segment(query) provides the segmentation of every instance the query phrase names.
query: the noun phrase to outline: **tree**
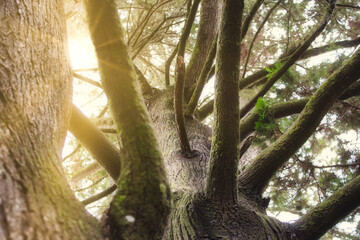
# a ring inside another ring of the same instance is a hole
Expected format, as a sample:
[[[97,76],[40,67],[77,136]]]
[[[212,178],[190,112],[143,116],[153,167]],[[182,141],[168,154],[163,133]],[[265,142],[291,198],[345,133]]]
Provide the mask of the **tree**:
[[[101,84],[78,74],[72,74],[105,90],[116,129],[100,129],[71,104],[71,77],[65,45],[65,14],[60,0],[46,4],[7,0],[1,3],[6,22],[2,25],[0,47],[4,57],[0,59],[1,140],[0,144],[1,172],[0,239],[57,239],[162,239],[318,239],[359,206],[360,181],[358,159],[351,163],[352,155],[338,162],[348,168],[344,182],[336,176],[318,178],[324,188],[326,180],[333,189],[332,181],[338,183],[327,198],[301,215],[300,219],[292,223],[284,223],[266,214],[270,199],[264,196],[267,189],[276,192],[288,180],[296,178],[303,183],[308,170],[314,177],[316,165],[309,160],[305,143],[311,143],[311,149],[320,148],[313,135],[328,126],[322,122],[326,114],[345,120],[360,116],[356,105],[359,101],[360,49],[337,62],[323,64],[315,77],[313,68],[303,73],[295,67],[300,61],[335,49],[354,47],[360,43],[355,26],[359,19],[357,3],[337,3],[333,1],[302,1],[298,4],[292,1],[252,1],[232,0],[216,1],[198,0],[183,2],[163,1],[127,2],[84,0],[91,37],[97,53]],[[104,168],[115,184],[99,196],[82,201],[86,204],[115,191],[100,223],[90,216],[76,199],[68,186],[60,164],[60,154],[68,125],[70,131]],[[276,24],[282,14],[284,33],[283,46],[271,46],[276,39],[267,40],[264,29]],[[215,61],[215,83],[214,98],[198,107],[199,98],[206,82],[211,78]],[[165,53],[163,76],[148,56],[151,52]],[[321,36],[342,36],[338,41],[318,47],[308,48]],[[290,171],[285,164],[291,161],[297,161],[304,173],[292,169],[291,175],[284,179],[275,175]],[[259,142],[255,159],[244,158],[249,146],[253,147]],[[102,131],[114,132],[120,143],[119,150]],[[214,120],[212,130],[202,122],[212,111]],[[339,103],[356,110],[346,114],[338,108]],[[335,128],[346,130],[360,125],[343,123]],[[173,30],[179,28],[178,21],[184,21],[181,34],[173,34]],[[118,18],[122,9],[129,9],[127,19]],[[352,19],[345,23],[339,21],[350,14]],[[171,63],[176,56],[176,69],[171,68]],[[309,21],[300,17],[312,15],[313,19]],[[249,92],[250,97],[245,101],[244,92]],[[298,113],[293,119],[284,118]],[[299,27],[310,23],[313,27]],[[196,16],[201,5],[200,17]],[[125,32],[120,25],[127,25]],[[147,74],[144,67],[151,69]]]
[[[68,63],[65,22],[63,5],[62,1],[50,1],[46,4],[30,1],[1,1],[1,32],[0,48],[2,53],[1,62],[0,92],[1,98],[1,139],[0,144],[1,152],[0,156],[1,162],[1,215],[0,239],[70,239],[74,236],[79,236],[79,239],[93,239],[100,238],[100,229],[94,218],[90,216],[76,199],[68,185],[63,171],[61,167],[61,152],[71,112],[71,70]]]

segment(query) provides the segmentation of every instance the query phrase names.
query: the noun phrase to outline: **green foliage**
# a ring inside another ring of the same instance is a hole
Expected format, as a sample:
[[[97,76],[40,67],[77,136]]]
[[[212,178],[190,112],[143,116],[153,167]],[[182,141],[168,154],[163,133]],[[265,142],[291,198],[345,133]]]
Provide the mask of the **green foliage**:
[[[269,104],[265,99],[260,97],[260,99],[259,97],[255,106],[254,112],[258,114],[259,115],[259,119],[258,120],[255,124],[255,130],[259,133],[266,134],[270,132],[275,129],[275,124],[272,118],[269,113]]]
[[[265,68],[268,73],[267,75],[266,75],[268,79],[272,77],[282,66],[283,64],[279,62],[277,62],[273,65],[275,66],[272,68],[267,67]]]

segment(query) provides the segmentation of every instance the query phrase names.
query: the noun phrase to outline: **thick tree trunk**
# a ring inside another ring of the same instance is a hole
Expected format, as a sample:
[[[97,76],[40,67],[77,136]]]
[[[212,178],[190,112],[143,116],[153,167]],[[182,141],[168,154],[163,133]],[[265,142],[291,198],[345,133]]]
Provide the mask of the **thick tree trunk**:
[[[76,199],[68,185],[61,167],[60,156],[71,111],[71,73],[68,62],[66,39],[65,19],[61,0],[43,1],[23,0],[19,1],[9,0],[1,0],[0,5],[0,145],[0,239],[102,239],[97,222],[86,212],[84,208]]]
[[[286,239],[287,231],[287,226],[267,216],[261,204],[261,200],[247,199],[245,195],[239,192],[239,202],[234,205],[229,205],[225,207],[220,206],[206,198],[203,194],[210,152],[211,140],[211,129],[207,126],[193,119],[186,119],[186,127],[191,148],[197,153],[191,158],[184,157],[181,153],[179,138],[177,133],[173,105],[173,89],[168,90],[160,93],[149,102],[149,108],[159,141],[161,149],[164,155],[165,165],[173,195],[173,207],[163,239],[248,239]]]

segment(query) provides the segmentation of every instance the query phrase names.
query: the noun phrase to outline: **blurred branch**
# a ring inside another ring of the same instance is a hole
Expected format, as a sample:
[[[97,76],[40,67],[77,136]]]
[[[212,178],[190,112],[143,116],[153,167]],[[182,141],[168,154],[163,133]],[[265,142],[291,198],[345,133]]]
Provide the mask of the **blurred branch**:
[[[108,176],[106,175],[104,175],[104,176],[98,179],[90,185],[86,187],[78,189],[75,189],[74,192],[78,192],[86,190],[91,188],[98,184],[104,179]]]
[[[100,165],[96,162],[94,163],[93,163],[88,166],[77,173],[72,177],[70,181],[74,184],[78,182],[84,178],[88,176],[96,171],[100,169]]]
[[[74,77],[86,82],[92,84],[94,86],[99,87],[97,88],[102,88],[102,87],[101,83],[100,83],[89,78],[83,76],[74,72],[73,71],[73,75]]]
[[[72,156],[78,152],[81,148],[81,144],[78,144],[75,148],[71,153],[64,157],[62,161],[65,161]]]
[[[244,39],[245,36],[249,28],[251,22],[257,12],[264,1],[265,0],[256,0],[256,1],[252,7],[248,15],[245,19],[242,27],[241,34],[241,40]]]
[[[75,106],[73,104],[73,108],[70,122],[69,131],[80,141],[83,146],[91,152],[94,157],[104,168],[115,181],[116,181],[119,175],[120,169],[120,152],[110,140]]]
[[[336,4],[336,7],[344,8],[359,9],[360,9],[360,6],[353,5],[347,4]]]
[[[114,192],[117,188],[117,187],[114,183],[114,185],[95,195],[80,202],[86,206],[107,196]]]

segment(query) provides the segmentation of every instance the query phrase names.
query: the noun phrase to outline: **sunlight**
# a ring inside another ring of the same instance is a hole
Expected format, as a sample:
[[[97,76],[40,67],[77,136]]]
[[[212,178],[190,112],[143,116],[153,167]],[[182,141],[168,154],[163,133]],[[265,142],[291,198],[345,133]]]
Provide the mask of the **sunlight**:
[[[88,38],[78,38],[76,39],[69,39],[69,49],[72,67],[74,69],[82,69],[86,68],[97,67],[97,62],[95,54],[94,48],[90,39]]]

